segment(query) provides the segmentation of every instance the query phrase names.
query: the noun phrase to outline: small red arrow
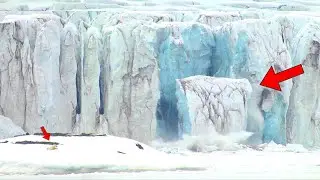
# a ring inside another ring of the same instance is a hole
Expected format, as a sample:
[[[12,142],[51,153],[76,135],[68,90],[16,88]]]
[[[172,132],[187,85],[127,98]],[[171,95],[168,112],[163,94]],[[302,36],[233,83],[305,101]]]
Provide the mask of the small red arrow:
[[[300,75],[304,73],[304,72],[303,68],[301,64],[298,65],[293,67],[278,73],[275,73],[275,72],[272,66],[270,68],[265,76],[261,82],[260,85],[263,86],[276,90],[281,91],[281,87],[280,87],[279,83],[287,80]]]
[[[44,136],[43,137],[44,139],[49,140],[50,138],[50,133],[47,132],[44,126],[43,127],[42,125],[41,130]]]

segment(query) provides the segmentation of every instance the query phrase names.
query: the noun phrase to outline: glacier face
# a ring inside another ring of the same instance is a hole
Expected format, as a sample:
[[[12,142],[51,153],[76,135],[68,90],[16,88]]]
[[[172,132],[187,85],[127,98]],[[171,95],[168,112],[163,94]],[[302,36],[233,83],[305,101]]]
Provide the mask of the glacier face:
[[[14,16],[9,16],[6,20],[1,23],[2,28],[1,39],[1,44],[3,44],[1,51],[2,56],[1,61],[1,110],[3,115],[13,118],[16,124],[29,132],[33,132],[43,124],[50,126],[53,129],[60,127],[65,128],[63,119],[59,118],[58,102],[60,97],[59,74],[60,37],[60,30],[62,26],[58,23],[58,17],[52,16],[41,15],[37,18]]]
[[[216,64],[222,63],[219,69],[214,69],[214,75],[219,77],[244,78],[248,79],[252,85],[253,90],[252,94],[252,98],[250,98],[248,108],[252,110],[248,112],[248,131],[256,132],[257,136],[262,136],[263,141],[274,141],[278,143],[285,143],[285,117],[289,102],[290,91],[292,86],[291,79],[281,84],[283,91],[279,92],[263,88],[259,84],[270,66],[274,66],[277,72],[282,71],[291,67],[291,58],[285,44],[282,39],[280,24],[274,21],[262,20],[248,20],[246,21],[239,21],[225,24],[220,28],[216,34],[217,51],[215,59]]]
[[[157,110],[157,116],[161,137],[165,137],[172,138],[177,137],[177,132],[180,132],[178,124],[177,98],[175,94],[176,88],[176,79],[184,78],[195,75],[210,75],[210,71],[213,65],[212,60],[214,44],[213,34],[208,27],[198,24],[192,24],[172,23],[163,28],[159,29],[157,32],[158,57],[160,72],[159,78],[160,84],[160,92],[161,92]],[[161,130],[165,130],[165,132],[161,132]]]
[[[319,24],[309,23],[302,28],[293,41],[294,51],[292,53],[292,60],[294,64],[302,64],[305,72],[303,76],[295,78],[292,83],[294,87],[291,92],[289,109],[289,113],[287,113],[287,134],[289,142],[302,143],[310,146],[319,145],[320,132],[319,125],[319,87],[319,69],[320,37],[318,32],[320,28]]]
[[[220,134],[226,134],[236,132],[246,131],[247,124],[246,120],[248,99],[250,96],[252,89],[248,79],[238,79],[218,78],[206,76],[194,76],[177,80],[177,90],[176,94],[178,99],[178,105],[179,118],[181,121],[183,132],[192,135],[202,135],[213,134],[216,132]]]
[[[91,1],[73,3],[44,1],[43,4],[33,5],[20,3],[20,5],[6,4],[4,11],[0,13],[1,26],[0,69],[0,114],[9,117],[19,126],[29,133],[39,132],[39,127],[44,125],[52,132],[93,133],[105,133],[132,138],[144,142],[149,142],[157,136],[167,139],[177,139],[185,132],[190,132],[193,126],[184,126],[185,118],[193,114],[178,102],[184,98],[176,84],[176,79],[182,79],[197,75],[213,76],[227,78],[248,79],[252,87],[252,94],[246,97],[248,112],[240,118],[245,118],[246,130],[254,132],[253,140],[260,142],[297,143],[312,146],[319,144],[319,118],[320,110],[318,90],[319,60],[318,53],[318,32],[319,21],[316,13],[304,11],[314,9],[300,2],[295,7],[288,2],[270,3],[259,2],[227,3],[204,3],[180,2],[174,3],[117,1],[96,3]],[[281,83],[282,93],[261,87],[259,83],[271,65],[279,72],[299,63],[304,64],[305,75]],[[300,16],[290,10],[300,10]],[[243,129],[243,123],[239,120],[239,129]]]
[[[104,76],[103,84],[104,108],[104,112],[102,120],[106,122],[108,126],[108,132],[115,135],[121,136],[125,136],[141,140],[139,141],[147,142],[154,138],[156,134],[156,119],[155,114],[158,98],[159,100],[159,83],[158,85],[159,74],[157,68],[156,54],[151,42],[153,42],[156,36],[156,29],[139,22],[133,22],[126,24],[124,23],[114,27],[108,27],[103,30],[103,34],[105,38],[104,42],[105,56],[103,68]]]

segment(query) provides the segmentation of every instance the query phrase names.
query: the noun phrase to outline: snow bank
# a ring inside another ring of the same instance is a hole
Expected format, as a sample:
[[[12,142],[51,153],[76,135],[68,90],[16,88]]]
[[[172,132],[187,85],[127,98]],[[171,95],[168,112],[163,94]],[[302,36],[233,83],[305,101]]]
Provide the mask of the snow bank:
[[[59,143],[56,150],[49,150],[50,145],[36,144],[22,145],[13,143],[21,141],[27,141],[46,142],[41,136],[22,136],[17,138],[6,139],[7,143],[0,143],[0,154],[6,154],[6,156],[0,156],[0,174],[19,174],[23,172],[25,174],[67,174],[74,173],[105,172],[125,172],[138,171],[181,170],[201,170],[206,168],[206,164],[202,162],[195,162],[191,159],[180,156],[167,154],[156,150],[146,145],[129,139],[111,136],[85,137],[64,137],[52,136],[50,141]]]

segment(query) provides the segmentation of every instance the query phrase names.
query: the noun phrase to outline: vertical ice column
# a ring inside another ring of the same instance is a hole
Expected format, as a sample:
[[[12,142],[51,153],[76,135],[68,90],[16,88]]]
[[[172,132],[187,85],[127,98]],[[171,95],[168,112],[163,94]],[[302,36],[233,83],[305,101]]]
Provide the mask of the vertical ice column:
[[[61,96],[61,100],[59,106],[60,110],[59,115],[64,121],[64,126],[59,129],[59,132],[65,132],[63,133],[71,132],[72,126],[75,122],[76,114],[77,92],[76,85],[77,61],[77,39],[78,33],[76,28],[74,24],[67,23],[64,28],[62,32],[61,43],[60,68],[60,74],[61,88],[60,92]]]
[[[156,119],[155,114],[157,102],[159,98],[158,76],[157,63],[153,47],[151,46],[154,41],[155,35],[154,27],[143,25],[139,22],[134,22],[112,27],[108,27],[103,30],[104,36],[104,51],[102,79],[103,81],[103,94],[104,112],[103,117],[104,123],[108,125],[108,133],[114,135],[131,138],[148,144],[155,136],[156,126]]]
[[[99,31],[95,27],[90,27],[87,31],[85,39],[84,52],[84,56],[82,64],[81,92],[81,113],[80,128],[80,132],[87,133],[95,133],[96,129],[97,121],[99,117],[100,95],[99,85],[100,65],[99,60],[100,52],[99,48],[101,39]]]
[[[314,110],[311,119],[312,124],[311,129],[311,131],[313,135],[312,138],[314,139],[310,140],[314,143],[312,145],[315,147],[320,147],[320,96],[318,95],[316,106],[315,105]],[[318,83],[318,89],[320,89],[320,83]]]
[[[22,74],[24,83],[24,87],[25,91],[24,96],[25,100],[24,105],[25,110],[24,111],[25,116],[23,126],[22,126],[25,131],[29,132],[33,132],[39,130],[38,127],[42,124],[38,124],[37,120],[39,117],[37,113],[37,100],[35,84],[34,63],[35,65],[34,60],[31,56],[33,52],[32,45],[34,48],[34,44],[31,44],[29,39],[33,39],[31,38],[33,37],[29,35],[36,32],[36,28],[26,28],[25,30],[23,48],[21,50]]]
[[[4,23],[1,23],[2,29],[0,34],[2,47],[0,50],[3,54],[0,60],[0,113],[9,117],[19,126],[30,133],[39,132],[40,125],[49,125],[48,130],[59,131],[59,127],[63,127],[63,122],[58,116],[60,111],[55,107],[59,106],[59,66],[60,44],[60,31],[61,26],[60,21],[55,21],[57,17],[52,15],[39,15],[35,16],[25,15],[16,15],[14,16],[6,16]]]
[[[285,116],[288,108],[290,91],[292,86],[292,81],[288,80],[281,83],[282,92],[278,92],[264,88],[259,85],[268,69],[273,65],[277,72],[282,71],[291,67],[291,58],[287,49],[282,39],[281,30],[279,23],[267,20],[247,20],[249,21],[233,22],[225,25],[217,31],[216,36],[217,47],[216,52],[215,63],[219,65],[218,68],[214,68],[215,76],[220,76],[236,78],[245,78],[250,81],[253,90],[248,103],[248,123],[247,130],[256,133],[251,137],[250,142],[254,143],[268,142],[273,141],[277,143],[286,143],[286,134],[285,128],[286,120]]]
[[[130,133],[130,138],[136,139],[145,143],[149,143],[155,138],[156,132],[156,114],[157,102],[160,96],[159,89],[159,76],[158,72],[156,54],[153,47],[149,46],[154,42],[156,38],[156,34],[153,26],[140,25],[140,26],[132,31],[135,36],[134,38],[133,51],[131,82],[130,98],[131,108],[131,116],[129,120],[128,127]]]
[[[0,25],[1,30],[0,33],[0,91],[0,115],[4,115],[10,118],[15,119],[15,123],[22,128],[25,124],[25,116],[24,112],[25,104],[25,94],[23,77],[21,73],[21,69],[24,70],[22,67],[22,58],[20,55],[24,56],[24,53],[20,53],[21,49],[27,49],[28,43],[30,42],[24,42],[24,32],[25,28],[18,22],[13,21],[11,22],[1,22]]]
[[[100,85],[99,83],[100,91],[100,110],[99,108],[100,115],[100,119],[98,133],[101,134],[106,134],[110,133],[109,130],[108,118],[106,114],[107,114],[108,105],[109,105],[108,99],[109,95],[108,92],[110,83],[109,79],[110,75],[110,69],[109,65],[110,61],[109,55],[110,57],[110,33],[112,32],[107,29],[103,29],[102,32],[102,48],[100,64],[100,79],[99,77]]]
[[[42,25],[40,31],[38,31],[36,41],[34,53],[35,70],[36,76],[36,81],[38,100],[38,112],[41,118],[40,124],[46,125],[47,129],[52,132],[59,132],[60,128],[64,126],[65,120],[59,116],[60,87],[59,63],[60,49],[60,29],[57,22],[50,20]]]
[[[320,136],[319,109],[320,87],[320,62],[319,58],[320,50],[320,26],[315,24],[307,24],[298,34],[293,42],[292,57],[295,65],[302,63],[305,73],[293,79],[294,84],[291,92],[290,101],[287,117],[287,135],[289,143],[298,143],[307,146],[311,146],[320,145]]]

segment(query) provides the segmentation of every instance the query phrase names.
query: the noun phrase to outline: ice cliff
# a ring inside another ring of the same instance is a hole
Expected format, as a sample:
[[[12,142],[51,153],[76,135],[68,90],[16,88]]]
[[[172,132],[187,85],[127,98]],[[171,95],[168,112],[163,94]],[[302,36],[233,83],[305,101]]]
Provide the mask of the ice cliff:
[[[195,75],[209,75],[212,67],[212,62],[211,62],[213,54],[214,42],[213,35],[209,28],[209,27],[198,24],[169,23],[165,28],[160,28],[157,32],[158,58],[160,71],[159,75],[160,87],[160,98],[157,110],[157,115],[160,131],[160,136],[174,137],[179,130],[178,123],[177,98],[175,94],[176,88],[176,79],[184,78]],[[165,132],[161,132],[161,130],[166,130]]]
[[[0,15],[0,114],[8,117],[26,132],[34,133],[40,131],[39,127],[45,125],[50,132],[94,133],[105,133],[132,138],[144,142],[148,142],[157,137],[170,140],[180,138],[182,134],[191,132],[195,128],[193,124],[185,125],[195,118],[193,114],[201,110],[206,118],[213,109],[204,110],[194,109],[193,104],[181,102],[188,100],[191,94],[199,94],[195,103],[201,105],[202,94],[211,93],[209,87],[219,84],[239,82],[250,83],[252,91],[247,91],[249,86],[235,86],[242,92],[227,99],[216,97],[227,110],[231,100],[237,100],[232,106],[240,114],[220,119],[231,123],[222,128],[219,124],[220,118],[208,118],[217,122],[214,128],[221,132],[233,129],[254,132],[251,140],[258,143],[273,141],[277,143],[300,143],[310,147],[320,143],[319,130],[319,50],[319,19],[310,6],[299,5],[293,6],[286,2],[266,4],[262,2],[212,4],[184,2],[162,5],[157,2],[110,1],[106,2],[53,2],[45,1],[37,6],[23,5],[16,6],[7,3]],[[277,72],[287,69],[302,62],[306,74],[281,83],[281,93],[258,85],[268,69],[273,66]],[[185,82],[186,78],[192,78],[192,91],[183,90],[181,82]],[[205,79],[211,79],[209,83],[201,83]],[[291,10],[301,10],[299,15]],[[209,76],[203,79],[196,75]],[[213,103],[216,99],[212,99],[207,103]],[[223,90],[222,95],[230,93]]]
[[[320,131],[319,127],[320,123],[320,115],[319,92],[320,88],[319,83],[320,78],[319,68],[320,38],[319,32],[320,28],[319,24],[311,23],[307,23],[297,35],[293,41],[293,45],[292,60],[294,64],[302,64],[305,70],[305,74],[303,76],[295,78],[293,81],[293,88],[291,92],[289,108],[287,115],[287,137],[289,142],[301,143],[310,146],[319,145],[320,141]]]
[[[285,44],[282,39],[281,32],[281,28],[279,23],[273,21],[263,20],[248,20],[246,21],[240,21],[232,23],[227,23],[218,30],[216,35],[217,51],[215,60],[217,64],[221,64],[220,68],[214,69],[214,75],[218,76],[236,78],[240,77],[248,79],[253,86],[252,97],[249,101],[248,106],[250,110],[248,113],[248,125],[247,129],[252,132],[256,132],[256,135],[261,137],[264,141],[274,141],[278,143],[285,143],[286,112],[288,108],[290,92],[292,84],[291,79],[281,84],[283,91],[279,92],[261,87],[259,84],[270,66],[274,66],[277,72],[284,70],[291,67],[291,58]]]

